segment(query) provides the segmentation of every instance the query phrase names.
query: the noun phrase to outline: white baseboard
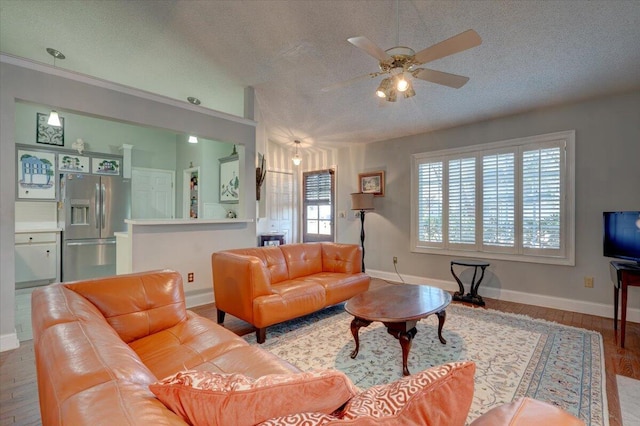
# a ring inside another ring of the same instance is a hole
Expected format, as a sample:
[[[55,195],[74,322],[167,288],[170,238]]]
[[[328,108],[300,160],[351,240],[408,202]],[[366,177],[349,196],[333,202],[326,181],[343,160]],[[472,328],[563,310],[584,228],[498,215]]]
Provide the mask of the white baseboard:
[[[478,292],[481,296],[494,299],[513,302],[592,315],[608,318],[613,318],[614,311],[613,300],[611,304],[604,304],[522,292],[489,287],[484,287],[481,285]],[[402,277],[405,282],[411,284],[425,284],[440,288],[447,291],[458,291],[458,284],[454,281],[441,280],[402,274]],[[367,269],[366,273],[372,277],[390,281],[399,282],[398,274],[385,271],[371,270]],[[640,323],[640,309],[632,308],[627,308],[627,321]]]
[[[15,331],[12,333],[0,335],[0,353],[8,350],[16,349],[20,346],[20,342]]]
[[[213,290],[211,289],[209,290],[205,290],[189,294],[185,294],[185,298],[186,306],[189,309],[195,306],[200,306],[202,305],[214,303],[214,297]]]

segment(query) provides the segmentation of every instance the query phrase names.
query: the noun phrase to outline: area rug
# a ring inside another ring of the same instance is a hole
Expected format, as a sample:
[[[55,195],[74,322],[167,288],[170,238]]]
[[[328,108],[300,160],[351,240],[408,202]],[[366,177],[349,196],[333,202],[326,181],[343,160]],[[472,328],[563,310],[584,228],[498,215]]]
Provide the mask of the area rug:
[[[608,425],[602,342],[600,333],[522,316],[452,304],[447,309],[446,320],[442,334],[448,343],[441,344],[437,336],[437,319],[435,315],[422,320],[417,325],[418,332],[413,341],[408,363],[409,371],[415,372],[443,363],[462,360],[472,360],[476,363],[475,392],[467,423],[492,408],[521,396],[526,396],[549,402],[563,408],[593,426]],[[344,372],[360,389],[391,382],[403,376],[400,343],[388,333],[382,324],[375,322],[368,327],[360,329],[360,352],[355,360],[349,356],[355,345],[350,329],[351,316],[339,305],[311,315],[267,328],[267,341],[260,346],[306,371],[321,368],[333,368]],[[255,334],[244,336],[249,343],[256,344]]]
[[[619,375],[616,375],[617,386],[621,411],[622,423],[623,426],[627,426],[640,425],[640,407],[637,402],[640,401],[640,380],[635,379]]]

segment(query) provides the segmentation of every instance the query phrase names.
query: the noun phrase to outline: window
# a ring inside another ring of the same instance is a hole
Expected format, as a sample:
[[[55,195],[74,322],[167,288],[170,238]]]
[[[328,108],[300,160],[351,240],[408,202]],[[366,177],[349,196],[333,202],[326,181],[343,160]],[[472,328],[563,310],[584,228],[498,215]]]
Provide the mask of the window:
[[[412,251],[418,252],[515,260],[570,265],[574,265],[574,130],[494,143],[466,148],[413,155],[412,180]]]
[[[334,170],[320,170],[322,171],[307,172],[303,173],[303,242],[334,241],[334,174]]]

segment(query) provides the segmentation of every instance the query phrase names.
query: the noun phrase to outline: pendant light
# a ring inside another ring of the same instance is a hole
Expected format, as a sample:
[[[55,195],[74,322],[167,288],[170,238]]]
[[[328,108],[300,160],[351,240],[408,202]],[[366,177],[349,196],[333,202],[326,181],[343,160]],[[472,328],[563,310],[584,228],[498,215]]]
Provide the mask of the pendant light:
[[[61,123],[60,118],[58,114],[55,110],[52,110],[47,120],[47,124],[54,127],[61,127]],[[65,55],[59,51],[55,49],[51,48],[46,48],[47,53],[54,57],[54,69],[55,67],[55,63],[56,59],[61,59],[61,60],[65,59]]]
[[[295,166],[299,166],[301,163],[301,158],[298,153],[298,146],[300,145],[300,141],[298,140],[296,140],[294,141],[295,145],[295,154],[292,160],[292,161]]]

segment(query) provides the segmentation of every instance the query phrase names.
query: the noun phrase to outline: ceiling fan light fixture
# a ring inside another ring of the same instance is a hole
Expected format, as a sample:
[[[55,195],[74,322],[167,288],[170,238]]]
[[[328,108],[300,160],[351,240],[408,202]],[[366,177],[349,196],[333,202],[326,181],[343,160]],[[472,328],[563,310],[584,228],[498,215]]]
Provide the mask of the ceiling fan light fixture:
[[[61,127],[61,122],[58,113],[54,110],[52,110],[48,118],[47,124],[54,127]]]
[[[411,83],[409,82],[408,88],[403,92],[403,95],[405,99],[408,98],[415,96],[416,93],[413,88]]]
[[[397,98],[397,92],[393,87],[389,92],[387,98],[385,99],[389,102],[396,102]]]
[[[376,91],[376,95],[381,98],[387,98],[389,94],[389,92],[392,87],[392,83],[390,78],[386,78],[381,81],[381,82],[377,90]]]
[[[410,86],[410,80],[409,73],[405,72],[401,73],[403,74],[398,74],[396,84],[396,89],[400,92],[405,92]]]

